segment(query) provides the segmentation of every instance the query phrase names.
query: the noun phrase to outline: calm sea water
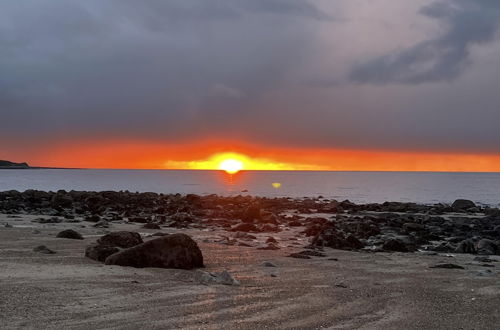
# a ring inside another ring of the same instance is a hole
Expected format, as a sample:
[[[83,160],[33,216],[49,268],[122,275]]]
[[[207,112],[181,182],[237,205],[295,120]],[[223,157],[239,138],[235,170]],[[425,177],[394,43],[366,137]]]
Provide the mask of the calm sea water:
[[[55,191],[60,189],[96,191],[107,190],[125,190],[142,192],[214,194],[227,195],[247,194],[263,196],[316,197],[320,195],[340,200],[348,199],[359,203],[393,201],[408,201],[428,204],[440,202],[449,203],[458,198],[470,199],[479,203],[497,206],[500,204],[500,173],[445,173],[423,172],[309,172],[269,171],[244,171],[232,176],[220,171],[142,170],[82,170],[39,169],[35,170],[0,170],[0,191],[15,189],[21,191],[28,189],[49,190]]]

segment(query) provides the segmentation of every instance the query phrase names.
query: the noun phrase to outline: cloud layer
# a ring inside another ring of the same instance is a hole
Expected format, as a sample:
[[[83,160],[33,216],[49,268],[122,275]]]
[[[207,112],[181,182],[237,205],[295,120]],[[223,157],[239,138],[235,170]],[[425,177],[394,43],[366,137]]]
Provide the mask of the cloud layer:
[[[99,0],[77,1],[29,0],[0,2],[0,146],[4,151],[21,148],[21,142],[35,146],[60,140],[137,139],[168,143],[213,139],[292,147],[337,148],[482,152],[500,153],[500,131],[496,127],[500,120],[500,44],[498,40],[500,5],[497,0],[421,0],[406,4],[389,0],[338,0],[213,0],[209,1],[177,0],[165,1]]]

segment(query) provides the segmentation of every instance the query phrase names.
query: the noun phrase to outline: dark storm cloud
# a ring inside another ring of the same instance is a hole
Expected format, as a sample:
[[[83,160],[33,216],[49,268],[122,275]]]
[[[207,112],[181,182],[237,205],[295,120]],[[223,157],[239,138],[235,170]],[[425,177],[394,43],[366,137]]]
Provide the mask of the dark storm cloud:
[[[310,21],[325,20],[330,18],[307,0],[265,0],[161,1],[157,0],[142,2],[128,0],[112,1],[37,1],[3,2],[0,6],[0,104],[1,112],[0,131],[5,132],[30,134],[72,131],[75,135],[80,131],[110,132],[129,129],[129,134],[145,135],[149,134],[170,135],[158,129],[176,130],[182,121],[194,121],[215,109],[247,103],[263,91],[275,88],[293,66],[298,65],[307,50],[311,29],[308,25]]]
[[[437,2],[422,8],[421,14],[437,20],[448,26],[448,32],[434,39],[426,40],[400,52],[388,54],[371,60],[356,67],[351,72],[350,78],[355,82],[380,84],[397,83],[416,84],[430,82],[451,80],[459,76],[469,63],[470,47],[474,45],[490,41],[494,38],[500,22],[500,1],[494,0],[447,0]]]
[[[26,0],[0,2],[0,159],[3,151],[28,145],[33,148],[56,141],[140,139],[167,144],[188,141],[202,141],[213,138],[294,147],[483,151],[500,153],[500,131],[496,127],[500,119],[500,46],[495,38],[500,20],[500,3],[495,0],[418,0],[419,4],[388,0],[378,0],[379,7],[371,0],[145,0]],[[406,44],[403,51],[387,52]],[[439,37],[429,38],[438,29]]]

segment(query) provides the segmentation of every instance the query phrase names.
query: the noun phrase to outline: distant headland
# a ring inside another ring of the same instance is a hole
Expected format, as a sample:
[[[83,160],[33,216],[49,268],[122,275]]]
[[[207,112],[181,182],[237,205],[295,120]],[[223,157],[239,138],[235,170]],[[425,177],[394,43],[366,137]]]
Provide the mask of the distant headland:
[[[0,160],[0,169],[28,169],[32,168],[25,162],[21,163],[17,163],[5,160]]]

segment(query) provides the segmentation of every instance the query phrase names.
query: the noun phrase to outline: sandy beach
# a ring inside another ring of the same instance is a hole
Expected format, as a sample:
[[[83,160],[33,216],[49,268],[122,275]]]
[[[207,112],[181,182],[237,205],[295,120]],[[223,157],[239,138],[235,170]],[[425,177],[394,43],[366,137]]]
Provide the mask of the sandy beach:
[[[109,228],[95,228],[88,222],[37,223],[38,215],[1,214],[0,223],[8,226],[0,228],[0,322],[4,329],[217,329],[494,329],[500,322],[500,276],[497,269],[499,258],[493,256],[489,263],[475,261],[472,254],[441,253],[359,252],[323,248],[325,256],[302,259],[287,257],[292,253],[302,251],[310,239],[296,238],[299,228],[287,227],[276,233],[255,233],[254,244],[264,243],[269,236],[275,237],[278,250],[260,250],[254,247],[226,244],[222,238],[235,235],[217,228],[160,228],[163,233],[181,232],[191,236],[198,244],[204,255],[206,272],[228,271],[241,285],[203,284],[198,279],[199,270],[190,270],[109,266],[85,257],[85,247],[106,233],[121,230],[139,232],[145,241],[158,230],[144,229],[141,224],[124,221],[111,223]],[[58,231],[71,228],[83,234],[84,240],[56,238]],[[437,269],[430,266],[445,263],[459,264],[465,269]],[[56,253],[43,255],[32,250],[38,245],[44,245]],[[267,260],[275,267],[264,266]]]

